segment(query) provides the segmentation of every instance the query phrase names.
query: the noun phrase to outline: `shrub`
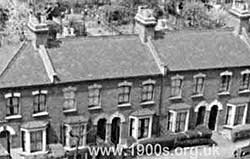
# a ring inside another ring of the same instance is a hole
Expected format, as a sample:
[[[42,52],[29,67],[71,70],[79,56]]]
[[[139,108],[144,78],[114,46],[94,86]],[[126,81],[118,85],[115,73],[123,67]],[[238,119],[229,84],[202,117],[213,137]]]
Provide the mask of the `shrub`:
[[[243,125],[237,126],[233,129],[231,133],[232,141],[234,142],[238,140],[250,138],[250,124],[245,124],[247,125]]]
[[[208,128],[202,125],[199,125],[194,129],[201,133],[201,137],[207,138],[211,138],[212,134],[212,131]]]

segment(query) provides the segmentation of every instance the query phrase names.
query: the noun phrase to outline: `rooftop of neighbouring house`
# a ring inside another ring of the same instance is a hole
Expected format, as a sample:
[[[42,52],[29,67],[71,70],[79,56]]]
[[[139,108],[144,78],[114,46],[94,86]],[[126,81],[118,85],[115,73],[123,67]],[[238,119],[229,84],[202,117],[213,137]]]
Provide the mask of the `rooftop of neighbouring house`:
[[[194,31],[189,31],[167,32],[164,36],[153,41],[153,42],[161,60],[170,70],[175,71],[180,71],[202,69],[210,69],[232,67],[250,66],[250,48],[239,36],[234,34],[231,30],[220,30]]]
[[[5,55],[0,56],[0,62],[2,58],[10,57],[7,60],[4,68],[1,72],[0,81],[0,88],[10,87],[21,86],[28,86],[35,85],[48,84],[50,81],[44,68],[43,63],[39,55],[34,49],[33,45],[29,42],[22,44],[22,45],[18,51],[17,50],[13,50],[10,54],[14,54],[13,56],[9,57],[10,55],[8,55],[7,54],[3,52]]]
[[[48,49],[48,52],[54,66],[55,70],[58,74],[60,80],[65,82],[66,81],[70,81],[102,79],[117,78],[130,77],[150,75],[160,74],[160,70],[155,62],[153,57],[149,49],[145,45],[141,43],[139,37],[135,36],[126,35],[124,36],[109,36],[97,37],[79,38],[75,38],[63,39],[59,47],[57,48]]]

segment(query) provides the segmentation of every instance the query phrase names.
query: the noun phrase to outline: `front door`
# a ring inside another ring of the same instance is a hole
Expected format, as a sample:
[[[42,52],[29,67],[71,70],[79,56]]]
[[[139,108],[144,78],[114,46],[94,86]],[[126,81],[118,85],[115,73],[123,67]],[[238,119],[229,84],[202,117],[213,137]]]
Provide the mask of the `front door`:
[[[119,144],[120,136],[120,118],[117,117],[112,120],[111,129],[111,139],[112,143],[116,145]]]
[[[200,107],[198,112],[196,126],[199,125],[200,125],[204,124],[204,120],[205,116],[206,108],[207,107],[203,106],[201,107]]]
[[[100,138],[104,141],[105,141],[106,135],[106,119],[100,119],[97,124],[97,136]]]
[[[0,134],[0,143],[4,148],[5,149],[9,152],[7,153],[10,153],[10,134],[6,129],[4,132],[3,130]]]
[[[210,114],[208,126],[210,130],[215,130],[216,123],[218,111],[218,106],[214,105],[211,109]]]

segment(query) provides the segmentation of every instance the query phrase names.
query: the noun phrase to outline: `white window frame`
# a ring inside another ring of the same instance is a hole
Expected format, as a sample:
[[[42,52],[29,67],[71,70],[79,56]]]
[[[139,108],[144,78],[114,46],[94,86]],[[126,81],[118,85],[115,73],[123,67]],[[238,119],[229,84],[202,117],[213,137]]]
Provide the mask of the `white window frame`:
[[[228,102],[227,106],[227,110],[229,106],[230,107],[232,108],[232,116],[230,120],[231,125],[230,123],[230,125],[226,124],[225,123],[224,127],[232,128],[236,126],[237,126],[239,125],[234,125],[236,114],[236,108],[241,106],[245,106],[245,107],[242,124],[238,124],[241,125],[242,125],[246,124],[247,114],[248,108],[248,104],[236,104],[238,105],[230,104]],[[228,115],[227,113],[226,116]]]
[[[121,81],[118,85],[118,96],[117,95],[118,99],[117,97],[118,107],[130,107],[131,105],[131,98],[132,86],[132,82],[124,81],[122,83]],[[124,104],[119,103],[119,97],[120,91],[119,93],[120,90],[119,89],[122,87],[130,87],[129,98],[129,99],[128,103],[122,103]]]
[[[171,95],[169,99],[171,100],[174,99],[172,100],[177,99],[181,99],[182,97],[182,91],[184,83],[184,76],[181,76],[178,74],[172,77],[171,78],[171,83],[170,87],[171,85],[170,90],[171,91],[170,94]],[[173,96],[172,93],[172,86],[173,88],[172,84],[173,80],[181,80],[180,92],[179,95],[177,95]]]
[[[154,103],[155,91],[155,87],[156,81],[151,79],[150,79],[146,81],[143,81],[142,83],[142,87],[149,85],[153,85],[152,95],[152,99],[151,100],[143,101],[141,103],[141,105],[154,104],[155,102]],[[142,93],[141,93],[143,96],[143,87],[142,89]],[[142,97],[140,98],[142,99]]]
[[[102,98],[101,93],[102,85],[94,84],[88,87],[88,107],[89,105],[88,109],[91,110],[96,109],[100,109],[101,107],[101,100]],[[89,100],[90,97],[89,96],[90,91],[93,91],[93,89],[98,89],[99,91],[99,98],[98,96],[99,100],[98,98],[99,102],[98,105],[90,105]]]
[[[48,96],[47,97],[48,91],[46,90],[35,90],[37,91],[32,91],[33,98],[37,95],[41,94],[45,95],[46,99],[44,100],[46,100],[45,111],[36,113],[35,114],[33,110],[33,115],[31,116],[36,117],[49,115],[48,110],[47,104],[47,100]]]
[[[243,76],[245,75],[249,75],[250,77],[250,70],[248,69],[247,69],[241,72],[241,82],[244,82],[243,81]],[[243,90],[239,89],[239,93],[249,93],[250,91],[250,84],[247,89],[241,89]],[[243,83],[240,83],[240,86],[241,88],[241,84]]]
[[[202,73],[198,73],[200,74],[197,74],[193,76],[194,86],[193,85],[194,89],[193,87],[193,93],[192,97],[198,97],[203,96],[205,88],[205,81],[206,75]],[[199,92],[195,92],[195,88],[197,87],[197,79],[199,78],[203,78],[203,83],[201,92],[197,93]]]
[[[133,137],[138,141],[144,140],[150,138],[151,138],[152,134],[152,128],[153,116],[149,116],[151,115],[147,116],[138,117],[130,116],[129,119],[129,130],[128,132],[130,133],[130,119],[134,119],[135,128],[133,133],[132,131],[132,137]],[[148,136],[140,139],[138,139],[139,127],[139,120],[142,119],[149,119],[149,125],[148,132]],[[130,134],[128,135],[130,136]]]
[[[189,120],[190,110],[169,110],[169,114],[170,112],[173,116],[173,120],[171,126],[172,124],[172,129],[170,129],[170,131],[175,132],[176,132],[176,127],[177,113],[181,113],[186,112],[187,113],[186,118],[184,132],[188,130]],[[180,133],[179,131],[178,133]]]
[[[78,147],[80,149],[86,148],[87,132],[87,123],[83,123],[79,124],[64,124],[65,128],[64,132],[62,133],[67,133],[62,135],[65,135],[65,142],[64,149],[66,150],[73,151],[71,150],[76,150],[76,147],[71,147],[70,144],[70,140],[72,137],[71,138],[70,133],[72,126],[83,126],[84,128],[83,134],[84,133],[82,137],[83,145]]]
[[[7,112],[6,111],[6,115],[5,119],[8,120],[14,119],[18,119],[22,118],[21,111],[21,93],[19,92],[9,92],[11,93],[6,93],[4,96],[5,100],[8,100],[8,98],[15,97],[19,98],[18,101],[19,101],[18,106],[19,106],[18,111],[19,111],[18,114],[14,115],[11,115],[7,116]],[[7,102],[5,105],[5,106],[8,110],[9,108],[7,106]]]
[[[21,153],[25,155],[33,155],[44,154],[48,153],[47,146],[47,141],[46,139],[48,134],[45,133],[47,133],[46,131],[47,127],[42,127],[44,128],[32,129],[27,129],[21,128],[21,132],[25,132],[25,151]],[[38,131],[42,131],[42,150],[40,151],[35,152],[31,152],[31,132],[36,132]],[[22,141],[22,136],[21,138],[21,143]]]
[[[76,94],[77,88],[75,87],[70,86],[63,89],[64,98],[63,107],[63,112],[66,113],[76,112],[77,110],[77,105]],[[74,93],[74,101],[75,99],[74,104],[74,108],[66,109],[64,109],[64,105],[67,99],[66,97],[65,99],[65,93],[69,93],[68,92]]]
[[[220,80],[219,91],[218,95],[229,95],[230,94],[230,90],[231,86],[233,73],[228,71],[223,71],[225,72],[220,73]],[[221,82],[223,81],[221,81],[223,76],[230,76],[230,80],[228,84],[228,90],[226,91],[220,91],[221,87]]]

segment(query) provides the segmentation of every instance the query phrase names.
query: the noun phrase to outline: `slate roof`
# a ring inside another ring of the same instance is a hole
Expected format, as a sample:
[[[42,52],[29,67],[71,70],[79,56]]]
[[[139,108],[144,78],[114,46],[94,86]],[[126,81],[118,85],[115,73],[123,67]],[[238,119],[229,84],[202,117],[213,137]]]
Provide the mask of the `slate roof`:
[[[192,108],[190,107],[192,106],[185,103],[174,103],[176,104],[172,104],[169,108],[171,110],[177,110],[188,109]]]
[[[43,128],[46,127],[48,125],[48,121],[36,120],[34,121],[30,121],[26,122],[20,126],[22,127],[20,128],[29,129]]]
[[[248,97],[237,97],[230,99],[228,102],[228,103],[233,104],[245,104],[250,102],[250,98]]]
[[[32,46],[31,42],[28,42],[19,50],[11,60],[11,62],[9,62],[8,66],[1,75],[0,78],[0,88],[8,87],[23,86],[46,84],[50,82],[45,69],[42,61],[38,53],[38,52],[35,51],[33,46]]]
[[[145,108],[143,109],[139,109],[135,111],[132,113],[131,112],[131,116],[139,117],[142,116],[148,116],[156,114],[155,113],[155,111],[153,110],[147,109],[149,108]]]
[[[81,115],[77,116],[68,116],[64,121],[64,123],[69,124],[84,123],[88,122],[89,118],[89,116],[86,116]]]
[[[223,68],[227,67],[250,66],[250,50],[246,44],[237,36],[232,33],[232,31],[222,30],[214,30],[212,31],[189,31],[169,32],[162,38],[152,41],[159,53],[159,57],[164,64],[167,65],[170,70],[175,71],[193,70],[200,69],[204,69]]]
[[[20,46],[20,44],[13,44],[5,45],[4,43],[4,45],[0,47],[0,74],[4,71],[8,64],[18,51],[18,50]]]
[[[153,57],[150,51],[146,46],[142,44],[138,36],[110,36],[108,37],[96,37],[80,38],[64,39],[60,47],[51,49],[48,49],[49,55],[51,59],[55,69],[58,74],[59,78],[62,82],[99,79],[120,78],[138,76],[151,75],[160,74],[159,68],[155,62]]]

